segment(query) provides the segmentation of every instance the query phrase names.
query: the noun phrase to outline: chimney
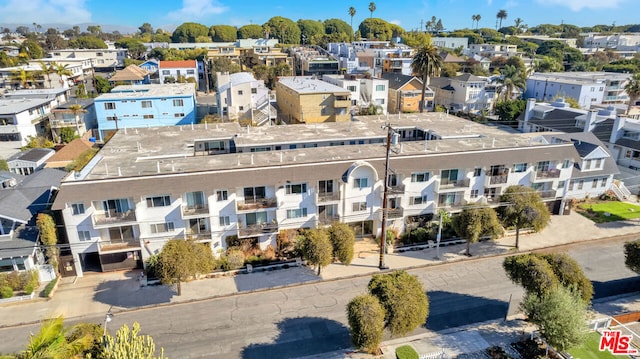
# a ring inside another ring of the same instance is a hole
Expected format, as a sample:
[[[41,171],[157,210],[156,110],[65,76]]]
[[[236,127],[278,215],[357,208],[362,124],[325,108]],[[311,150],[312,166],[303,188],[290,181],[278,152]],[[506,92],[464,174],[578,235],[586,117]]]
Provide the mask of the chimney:
[[[610,144],[615,144],[617,140],[621,137],[623,127],[624,127],[626,121],[626,117],[618,116],[616,116],[610,136],[610,141],[609,139]]]
[[[596,110],[590,110],[587,114],[583,132],[592,132],[595,128],[598,111]]]
[[[524,113],[524,120],[521,128],[520,129],[524,132],[529,132],[529,128],[528,123],[532,115],[533,110],[535,106],[536,100],[535,98],[530,98],[527,100],[526,107]]]

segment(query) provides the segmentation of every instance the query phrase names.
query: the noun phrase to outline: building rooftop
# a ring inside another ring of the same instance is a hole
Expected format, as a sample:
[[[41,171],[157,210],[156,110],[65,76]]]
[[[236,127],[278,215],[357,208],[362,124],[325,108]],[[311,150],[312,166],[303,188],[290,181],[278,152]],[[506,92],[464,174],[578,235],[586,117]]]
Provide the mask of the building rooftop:
[[[182,97],[191,95],[195,95],[195,88],[194,84],[188,83],[183,84],[170,84],[130,85],[123,85],[114,87],[110,93],[102,94],[95,99],[96,101],[115,100],[127,98],[133,98],[137,99],[148,98],[171,97]]]
[[[197,68],[197,61],[195,60],[178,60],[176,61],[160,61],[159,66],[159,68],[163,69],[172,68]]]
[[[24,151],[20,152],[14,155],[7,159],[8,162],[18,160],[36,162],[44,158],[51,156],[55,152],[53,149],[45,148],[34,148]]]
[[[51,102],[51,99],[39,98],[0,98],[0,115],[10,115],[17,114],[22,112],[45,104],[46,103]]]
[[[49,98],[53,98],[58,95],[69,92],[69,88],[53,88],[49,89],[23,89],[11,91],[4,95],[8,98],[42,98],[44,99]]]
[[[350,93],[349,91],[343,88],[320,80],[304,77],[297,76],[295,77],[280,77],[278,82],[287,87],[300,94],[327,93]]]
[[[420,128],[439,140],[403,142],[396,147],[393,157],[403,156],[457,154],[473,151],[489,151],[493,149],[522,149],[550,145],[537,133],[515,133],[512,129],[482,125],[441,113],[424,113],[388,117],[378,116],[361,116],[355,121],[344,123],[325,123],[314,125],[297,125],[251,128],[242,128],[235,123],[147,128],[120,130],[102,149],[78,177],[71,175],[65,181],[85,181],[124,177],[134,177],[214,171],[237,170],[296,163],[324,163],[334,161],[353,161],[384,157],[385,147],[382,143],[374,144],[314,147],[261,152],[250,152],[213,155],[194,155],[194,140],[234,140],[237,148],[273,144],[279,145],[353,140],[358,139],[379,139],[381,143],[386,136],[386,131],[380,127],[389,121],[394,128],[407,129]]]

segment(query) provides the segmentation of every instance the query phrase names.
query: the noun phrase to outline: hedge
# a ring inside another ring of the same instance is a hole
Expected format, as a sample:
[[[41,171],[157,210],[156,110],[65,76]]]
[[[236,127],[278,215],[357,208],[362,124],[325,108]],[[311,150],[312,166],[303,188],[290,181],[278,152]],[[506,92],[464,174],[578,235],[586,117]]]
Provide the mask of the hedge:
[[[55,278],[47,284],[42,294],[43,297],[49,297],[58,280],[58,277]]]
[[[399,359],[419,359],[419,355],[418,354],[414,348],[408,345],[404,345],[397,348],[396,349],[396,358]]]

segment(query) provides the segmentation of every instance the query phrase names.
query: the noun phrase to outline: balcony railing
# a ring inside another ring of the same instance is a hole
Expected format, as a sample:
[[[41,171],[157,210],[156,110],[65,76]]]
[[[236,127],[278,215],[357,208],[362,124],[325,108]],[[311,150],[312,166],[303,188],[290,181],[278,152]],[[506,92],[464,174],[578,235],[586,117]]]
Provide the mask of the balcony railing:
[[[464,205],[464,203],[460,200],[455,200],[457,201],[449,202],[445,201],[442,203],[440,203],[440,207],[445,208],[451,208],[460,207]]]
[[[489,184],[491,185],[506,184],[508,179],[508,175],[497,175],[493,176],[490,176],[489,179]]]
[[[187,238],[198,239],[196,240],[210,239],[212,238],[211,233],[210,231],[201,231],[197,232],[195,231],[187,230],[185,233],[187,237]]]
[[[404,194],[405,192],[405,185],[401,184],[401,185],[388,186],[388,192],[391,194]]]
[[[319,216],[318,219],[318,223],[321,225],[330,225],[334,223],[339,221],[339,216],[337,215],[333,215],[335,216]]]
[[[242,201],[238,201],[237,206],[237,210],[251,210],[267,208],[273,208],[277,206],[277,198],[260,198],[258,199],[251,199]]]
[[[552,169],[550,170],[540,170],[533,172],[533,176],[534,176],[533,180],[542,180],[559,178],[560,174],[560,170],[556,169]]]
[[[340,197],[340,193],[338,192],[324,192],[322,193],[318,193],[317,196],[317,202],[322,202],[339,201]]]
[[[69,127],[75,127],[76,125],[80,127],[84,125],[82,122],[71,121],[59,120],[50,120],[50,126],[54,128]]]
[[[135,249],[140,249],[141,245],[139,240],[135,240],[131,240],[119,241],[100,241],[99,244],[100,252],[102,253],[106,252],[119,251]]]
[[[103,212],[94,214],[94,221],[95,225],[101,225],[120,224],[126,222],[135,222],[136,218],[135,211],[130,210],[125,212],[111,212],[107,213]]]
[[[238,233],[239,237],[247,237],[265,234],[276,233],[279,227],[277,221],[274,221],[267,223],[256,224],[244,226],[244,228],[240,222],[240,228],[238,229]]]
[[[541,198],[546,199],[551,198],[555,198],[556,196],[557,191],[555,190],[544,190],[542,191],[537,191]]]
[[[398,207],[396,208],[388,208],[387,211],[387,218],[390,219],[402,218],[403,216],[403,209],[402,207]]]
[[[470,179],[466,179],[454,180],[445,179],[440,181],[439,189],[446,189],[453,188],[468,187],[470,183]]]
[[[182,207],[182,212],[184,216],[198,215],[201,214],[206,214],[210,211],[206,205],[185,205],[183,206]]]

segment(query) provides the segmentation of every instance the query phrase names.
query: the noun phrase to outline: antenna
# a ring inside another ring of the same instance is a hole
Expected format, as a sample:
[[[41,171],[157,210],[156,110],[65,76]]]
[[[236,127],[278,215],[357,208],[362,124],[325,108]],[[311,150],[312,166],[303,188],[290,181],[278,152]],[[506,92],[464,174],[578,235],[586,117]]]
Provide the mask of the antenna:
[[[161,162],[157,161],[157,173],[160,173],[160,163]]]

